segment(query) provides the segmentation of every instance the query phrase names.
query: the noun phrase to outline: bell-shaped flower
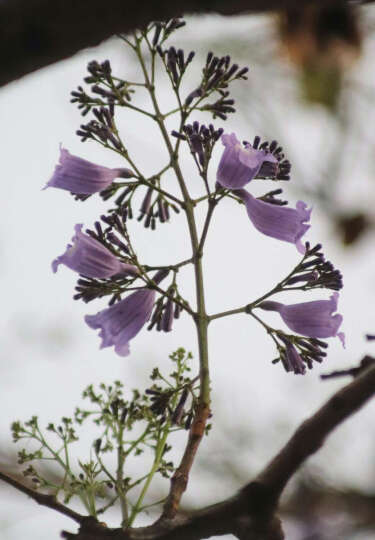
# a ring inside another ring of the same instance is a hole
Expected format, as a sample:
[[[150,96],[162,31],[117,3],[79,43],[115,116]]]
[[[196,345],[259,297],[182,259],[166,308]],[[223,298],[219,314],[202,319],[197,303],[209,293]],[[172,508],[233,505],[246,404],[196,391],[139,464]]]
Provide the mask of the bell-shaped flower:
[[[72,239],[73,244],[68,244],[65,253],[55,259],[52,263],[52,268],[53,272],[57,271],[59,265],[63,264],[72,270],[87,277],[94,278],[107,278],[119,274],[130,274],[135,275],[139,272],[136,267],[122,262],[97,240],[86,234],[82,233],[82,224],[75,225],[75,234]]]
[[[232,190],[241,188],[251,181],[261,168],[263,162],[268,161],[273,163],[277,163],[277,159],[270,153],[263,150],[255,149],[249,144],[242,146],[234,133],[222,135],[221,140],[225,148],[218,167],[217,176],[217,181],[221,186]]]
[[[72,155],[67,149],[60,147],[60,159],[51,178],[44,188],[53,187],[67,190],[75,194],[91,194],[99,192],[106,188],[118,177],[130,178],[133,174],[129,169],[119,168],[113,169],[98,165],[77,156]]]
[[[339,295],[336,291],[328,300],[320,300],[288,305],[273,301],[265,301],[256,306],[262,309],[270,311],[277,311],[285,323],[292,331],[308,337],[319,338],[339,337],[344,347],[345,345],[345,337],[344,333],[338,331],[343,319],[342,315],[336,313]]]
[[[114,346],[115,352],[121,356],[126,356],[130,354],[129,341],[136,336],[149,319],[152,311],[155,299],[155,291],[148,289],[140,289],[122,300],[94,315],[89,315],[85,316],[85,321],[91,329],[100,329],[99,337],[102,339],[101,348]]]
[[[245,190],[237,190],[236,195],[240,197],[245,204],[248,215],[252,223],[258,231],[266,235],[277,239],[295,244],[300,253],[305,253],[305,246],[301,243],[301,238],[311,226],[305,223],[310,220],[311,209],[307,209],[307,205],[302,201],[298,201],[296,205],[296,209],[284,206],[280,206],[257,199]]]

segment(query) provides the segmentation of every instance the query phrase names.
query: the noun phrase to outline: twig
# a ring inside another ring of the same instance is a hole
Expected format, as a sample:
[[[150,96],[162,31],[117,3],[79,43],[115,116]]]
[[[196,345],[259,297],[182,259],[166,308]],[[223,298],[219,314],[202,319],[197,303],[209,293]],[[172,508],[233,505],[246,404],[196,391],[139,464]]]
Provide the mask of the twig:
[[[62,504],[56,500],[55,496],[51,495],[45,494],[40,493],[28,487],[17,480],[0,471],[0,480],[1,480],[7,483],[23,493],[24,493],[30,497],[39,504],[50,508],[72,519],[78,523],[82,524],[89,517],[80,514],[76,512],[68,507]]]

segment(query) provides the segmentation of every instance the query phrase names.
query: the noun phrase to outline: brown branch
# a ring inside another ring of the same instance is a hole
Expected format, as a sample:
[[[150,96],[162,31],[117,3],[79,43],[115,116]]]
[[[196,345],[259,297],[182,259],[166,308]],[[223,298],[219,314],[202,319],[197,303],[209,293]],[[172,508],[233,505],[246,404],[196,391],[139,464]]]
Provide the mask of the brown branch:
[[[172,519],[162,518],[149,527],[124,530],[107,528],[97,522],[93,521],[83,523],[78,534],[63,532],[64,537],[68,540],[176,540],[197,540],[215,535],[232,534],[241,540],[280,540],[284,538],[278,518],[275,514],[281,494],[286,484],[303,462],[320,449],[328,435],[342,422],[364,405],[375,393],[375,366],[372,366],[352,382],[339,391],[310,418],[303,423],[279,453],[252,482],[245,486],[237,495],[215,505],[193,512],[188,516],[177,515]]]
[[[0,471],[0,479],[30,497],[39,504],[50,508],[72,519],[78,523],[83,524],[89,517],[79,514],[73,510],[57,501],[56,497],[52,495],[44,494],[38,492],[28,487],[17,480],[6,474]]]
[[[128,32],[153,20],[158,20],[176,16],[182,13],[202,13],[210,11],[225,14],[237,14],[248,11],[266,11],[310,3],[323,4],[336,0],[233,0],[229,3],[225,0],[161,0],[154,2],[143,0],[132,2],[125,0],[47,0],[1,0],[0,5],[0,86],[57,61],[67,58],[84,48],[95,46],[117,33]]]
[[[180,464],[171,479],[171,484],[170,491],[164,506],[162,518],[173,519],[177,512],[181,498],[187,486],[189,474],[192,465],[201,440],[204,434],[205,427],[210,413],[209,407],[203,404],[199,404],[197,408],[196,414],[190,429],[189,438]]]
[[[256,479],[280,497],[280,495],[286,484],[301,465],[305,461],[322,447],[327,436],[342,422],[364,405],[375,393],[375,365],[359,376],[352,382],[339,391],[320,409],[300,426],[292,437],[281,451],[261,473]]]

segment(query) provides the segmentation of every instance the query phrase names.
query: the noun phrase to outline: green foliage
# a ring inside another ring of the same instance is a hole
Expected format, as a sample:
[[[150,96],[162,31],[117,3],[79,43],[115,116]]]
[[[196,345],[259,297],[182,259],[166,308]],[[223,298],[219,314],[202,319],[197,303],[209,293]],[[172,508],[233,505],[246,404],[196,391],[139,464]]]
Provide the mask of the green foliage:
[[[88,405],[75,408],[73,417],[62,417],[60,424],[50,422],[44,430],[40,427],[38,419],[35,415],[28,422],[14,421],[11,427],[14,442],[27,441],[27,448],[23,447],[18,453],[18,464],[29,464],[23,471],[24,476],[30,478],[35,488],[42,489],[61,497],[67,504],[73,497],[78,497],[91,515],[96,516],[104,512],[113,504],[120,503],[124,525],[132,523],[139,512],[145,509],[143,501],[155,472],[167,478],[175,471],[174,463],[166,457],[172,446],[167,442],[171,433],[184,429],[188,429],[194,416],[196,403],[195,386],[196,380],[189,377],[192,354],[180,347],[169,356],[173,366],[171,373],[166,378],[155,366],[150,376],[152,383],[144,392],[134,389],[128,393],[120,380],[108,385],[101,383],[97,389],[91,384],[84,390],[82,396]],[[94,428],[95,432],[88,461],[75,459],[71,452],[71,445],[80,439],[77,431],[82,431],[87,424]],[[153,456],[148,471],[140,477],[133,477],[128,464],[130,458],[141,456],[146,452]],[[110,466],[103,459],[115,455],[115,466]],[[60,475],[55,469],[45,467],[47,461],[60,467]],[[104,500],[104,504],[98,505],[99,500]]]

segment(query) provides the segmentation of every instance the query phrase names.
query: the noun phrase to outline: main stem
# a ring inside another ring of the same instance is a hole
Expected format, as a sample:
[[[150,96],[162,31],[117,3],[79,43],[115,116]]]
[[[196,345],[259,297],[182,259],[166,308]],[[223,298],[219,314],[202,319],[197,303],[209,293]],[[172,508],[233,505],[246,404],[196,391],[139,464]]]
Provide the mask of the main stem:
[[[139,42],[137,39],[136,50],[144,76],[146,87],[149,92],[155,113],[155,117],[171,159],[171,165],[176,175],[184,201],[184,207],[187,219],[192,248],[192,257],[194,266],[196,290],[197,310],[194,319],[196,324],[199,352],[200,374],[200,390],[198,406],[195,418],[191,428],[188,442],[182,460],[171,481],[171,489],[164,508],[163,517],[172,518],[176,514],[181,497],[186,488],[189,473],[198,447],[203,435],[209,413],[210,399],[210,386],[208,356],[208,324],[209,320],[206,312],[204,294],[204,286],[202,266],[202,254],[199,249],[199,240],[195,220],[193,203],[186,186],[178,161],[178,157],[175,152],[169,137],[164,121],[164,117],[159,108],[156,97],[154,86],[151,82],[143,58]],[[186,120],[186,113],[181,111],[181,128]]]

